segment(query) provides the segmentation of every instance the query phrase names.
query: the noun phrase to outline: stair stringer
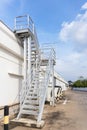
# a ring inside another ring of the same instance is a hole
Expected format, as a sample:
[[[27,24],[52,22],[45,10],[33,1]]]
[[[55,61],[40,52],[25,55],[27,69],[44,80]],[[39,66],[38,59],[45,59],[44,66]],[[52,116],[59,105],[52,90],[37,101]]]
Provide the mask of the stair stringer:
[[[48,86],[49,84],[51,73],[53,67],[53,63],[52,54],[51,56],[52,52],[50,52],[50,55],[48,59],[48,63],[46,67],[45,74],[44,78],[42,82],[43,82],[42,86],[40,86],[42,89],[41,93],[39,93],[41,98],[40,97],[39,104],[39,111],[40,109],[37,120],[39,122],[41,120],[44,107],[46,97],[47,91]]]

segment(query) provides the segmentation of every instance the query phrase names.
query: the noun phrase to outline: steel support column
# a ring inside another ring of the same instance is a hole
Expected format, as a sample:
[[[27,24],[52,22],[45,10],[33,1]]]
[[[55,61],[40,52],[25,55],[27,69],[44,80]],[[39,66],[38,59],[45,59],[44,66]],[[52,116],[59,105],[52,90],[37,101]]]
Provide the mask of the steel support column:
[[[24,41],[24,81],[26,85],[27,73],[27,40],[25,36]]]
[[[55,91],[54,88],[55,90],[54,85],[54,65],[52,63],[52,105],[53,107],[55,105],[54,100],[54,96],[55,98],[54,91]]]
[[[31,37],[32,36],[28,37],[28,68],[29,80],[29,86],[30,88],[31,80]]]

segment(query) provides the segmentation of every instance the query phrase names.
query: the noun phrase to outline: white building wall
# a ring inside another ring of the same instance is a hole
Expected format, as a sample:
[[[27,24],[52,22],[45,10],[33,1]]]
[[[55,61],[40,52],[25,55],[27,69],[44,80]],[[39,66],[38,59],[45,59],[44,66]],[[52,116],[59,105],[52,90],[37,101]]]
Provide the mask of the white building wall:
[[[57,73],[54,71],[54,92],[55,98],[57,95],[58,87],[55,87],[56,86],[60,86],[62,88],[62,92],[63,91],[67,90],[68,83]],[[47,96],[46,100],[49,101],[51,101],[51,97],[52,89],[52,85],[50,83],[49,86],[47,90]],[[52,82],[51,78],[50,81],[51,82]]]
[[[63,91],[68,89],[67,88],[67,87],[65,83],[57,79],[56,80],[56,86],[58,86],[62,87],[62,89]]]
[[[62,87],[62,91],[63,91],[67,90],[68,82],[63,79],[58,73],[54,72],[54,75],[56,79],[56,85],[54,86],[58,86]]]
[[[4,23],[0,21],[0,47],[2,45],[7,47],[9,49],[13,49],[11,50],[20,55],[24,54],[23,53],[23,49],[22,51],[21,47],[17,44],[20,43],[19,39],[17,39],[17,38],[14,34]]]
[[[19,45],[18,41],[20,42],[15,36],[13,32],[5,25],[0,21],[0,106],[8,105],[18,102],[18,98],[17,96],[19,92],[19,90],[21,86],[21,82],[23,78],[23,71],[22,73],[23,67],[23,58],[22,56],[23,52],[23,48]]]

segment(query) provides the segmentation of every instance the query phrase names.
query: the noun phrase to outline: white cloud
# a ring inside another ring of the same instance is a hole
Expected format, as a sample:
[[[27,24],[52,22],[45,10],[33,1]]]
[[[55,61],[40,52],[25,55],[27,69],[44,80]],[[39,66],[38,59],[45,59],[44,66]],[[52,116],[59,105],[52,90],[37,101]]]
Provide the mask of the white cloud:
[[[64,55],[62,59],[57,62],[57,66],[58,66],[57,68],[59,72],[63,74],[66,79],[69,79],[69,75],[71,80],[72,79],[75,80],[80,76],[82,75],[87,78],[87,59],[86,61],[87,57],[87,2],[81,7],[82,8],[80,9],[85,11],[79,14],[78,13],[76,17],[73,21],[69,22],[63,22],[62,27],[60,31],[59,36],[60,40],[66,43],[67,43],[66,46],[71,45],[71,48],[73,48],[71,52],[67,49],[68,53],[68,55]]]
[[[80,8],[83,10],[87,9],[87,2]]]
[[[87,70],[86,72],[87,68],[87,61],[83,60],[86,58],[86,54],[85,56],[84,53],[80,53],[76,52],[75,53],[71,52],[71,54],[67,55],[66,55],[63,57],[57,60],[56,67],[55,68],[57,71],[58,72],[64,77],[65,77],[66,80],[73,80],[73,81],[78,79],[79,76],[84,75],[82,76],[87,77],[87,72],[86,74]]]
[[[67,46],[71,44],[71,48],[73,47],[72,51],[70,52],[67,48],[68,54],[69,55],[65,55],[60,59],[58,60],[56,70],[57,68],[57,71],[63,75],[67,80],[77,80],[79,76],[83,75],[86,79],[87,77],[87,59],[86,61],[87,55],[87,3],[86,3],[80,8],[85,10],[84,13],[78,14],[77,15],[75,19],[73,21],[69,22],[63,22],[62,27],[60,31],[59,36],[60,40],[68,44],[65,45]],[[79,50],[81,51],[78,51]]]
[[[81,61],[81,59],[82,59],[84,54],[81,54],[77,52],[73,53],[72,53],[68,55],[66,55],[62,58],[57,60],[59,61],[57,61],[58,69],[61,71],[68,71],[66,72],[70,71],[75,70],[75,66],[79,65],[79,61]]]
[[[66,42],[71,42],[76,44],[80,46],[81,46],[82,49],[86,49],[84,48],[87,47],[87,10],[82,14],[78,14],[75,19],[74,21],[73,19],[73,21],[69,23],[70,22],[64,22],[62,25],[62,29],[60,30],[59,37],[61,41]],[[82,7],[83,8],[85,8],[86,10],[87,4],[86,2]]]

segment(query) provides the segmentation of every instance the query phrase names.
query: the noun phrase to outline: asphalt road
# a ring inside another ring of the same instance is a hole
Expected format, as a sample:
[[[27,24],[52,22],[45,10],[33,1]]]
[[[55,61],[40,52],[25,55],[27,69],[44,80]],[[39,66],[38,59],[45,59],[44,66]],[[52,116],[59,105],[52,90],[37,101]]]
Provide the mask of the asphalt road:
[[[47,105],[49,104],[45,105],[45,107],[43,117],[43,118],[45,121],[46,122],[44,128],[43,126],[42,130],[87,130],[87,92],[83,92],[77,91],[68,90],[65,95],[65,99],[62,100],[54,107]],[[11,127],[12,130],[41,130],[39,129],[26,127],[20,126],[14,126],[14,128]],[[0,130],[4,129],[2,128],[4,127],[0,127]]]

